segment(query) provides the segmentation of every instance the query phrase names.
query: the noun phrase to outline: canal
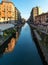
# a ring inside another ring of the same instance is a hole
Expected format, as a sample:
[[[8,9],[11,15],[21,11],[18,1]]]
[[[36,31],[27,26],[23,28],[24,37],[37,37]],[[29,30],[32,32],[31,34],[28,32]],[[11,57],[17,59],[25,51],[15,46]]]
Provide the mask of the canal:
[[[32,35],[31,37],[31,33],[29,25],[26,23],[22,28],[18,41],[16,45],[15,46],[13,51],[8,53],[4,53],[3,56],[0,56],[0,65],[43,65],[40,57],[37,49],[34,41]]]

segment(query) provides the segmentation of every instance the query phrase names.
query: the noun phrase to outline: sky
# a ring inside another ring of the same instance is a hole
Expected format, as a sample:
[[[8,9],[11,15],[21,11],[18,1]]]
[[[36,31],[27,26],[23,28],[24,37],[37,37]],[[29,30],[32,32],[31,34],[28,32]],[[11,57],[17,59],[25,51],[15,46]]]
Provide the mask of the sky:
[[[12,1],[20,12],[22,17],[23,18],[28,19],[30,15],[30,13],[33,7],[34,7],[38,6],[42,8],[43,12],[48,12],[48,0],[9,0]],[[0,1],[1,3],[1,0]]]

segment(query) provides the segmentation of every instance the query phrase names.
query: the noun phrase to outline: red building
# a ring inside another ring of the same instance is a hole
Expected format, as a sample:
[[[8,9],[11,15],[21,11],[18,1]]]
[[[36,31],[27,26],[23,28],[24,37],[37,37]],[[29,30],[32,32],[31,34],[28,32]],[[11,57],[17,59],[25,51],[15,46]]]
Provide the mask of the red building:
[[[35,17],[35,23],[48,23],[48,12],[46,13],[44,13]]]

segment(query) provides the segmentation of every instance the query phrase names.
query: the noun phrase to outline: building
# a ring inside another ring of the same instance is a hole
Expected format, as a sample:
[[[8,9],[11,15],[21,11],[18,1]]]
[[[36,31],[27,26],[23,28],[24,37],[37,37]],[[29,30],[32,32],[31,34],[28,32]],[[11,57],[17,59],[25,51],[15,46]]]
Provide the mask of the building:
[[[46,13],[44,13],[35,17],[35,21],[36,25],[38,23],[48,23],[48,12]]]
[[[20,13],[16,7],[15,9],[15,5],[11,2],[8,0],[9,1],[5,0],[2,0],[1,4],[0,2],[0,22],[5,22],[15,20],[19,20]]]
[[[31,12],[30,20],[33,21],[35,20],[35,16],[37,16],[41,14],[42,14],[42,9],[39,7],[34,7]]]
[[[19,11],[15,6],[15,20],[18,21],[19,20],[20,22],[21,16]]]
[[[26,22],[26,21],[23,17],[22,19],[22,24],[25,24]]]

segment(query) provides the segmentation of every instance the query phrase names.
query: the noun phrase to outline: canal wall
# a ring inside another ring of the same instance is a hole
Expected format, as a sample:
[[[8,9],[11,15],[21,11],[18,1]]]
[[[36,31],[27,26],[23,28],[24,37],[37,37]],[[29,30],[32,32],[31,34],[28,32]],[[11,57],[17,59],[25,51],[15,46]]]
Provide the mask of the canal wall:
[[[43,51],[39,42],[41,39],[37,32],[34,31],[36,30],[34,30],[30,27],[31,28],[31,32],[36,45],[38,50],[39,56],[40,54],[41,60],[42,60],[44,65],[48,65],[47,60],[46,62],[45,57]]]

